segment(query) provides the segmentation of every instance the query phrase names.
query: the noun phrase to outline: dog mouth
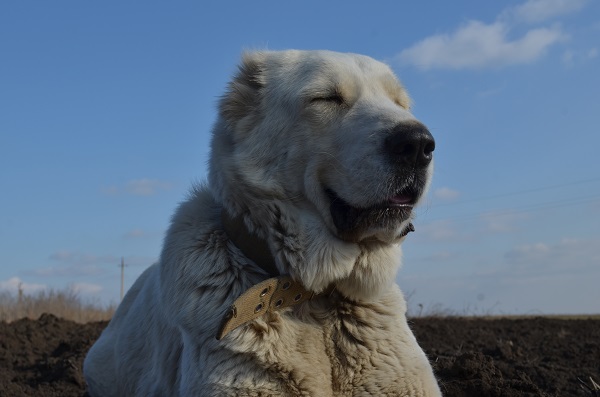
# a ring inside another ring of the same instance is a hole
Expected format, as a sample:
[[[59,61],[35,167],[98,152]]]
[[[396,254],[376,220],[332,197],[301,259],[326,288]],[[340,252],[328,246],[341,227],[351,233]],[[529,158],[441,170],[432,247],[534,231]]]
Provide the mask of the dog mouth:
[[[370,230],[377,229],[390,230],[395,230],[399,227],[401,223],[411,218],[412,211],[420,196],[419,190],[415,188],[409,187],[401,190],[379,203],[372,206],[362,208],[353,206],[347,202],[338,195],[330,188],[326,188],[325,191],[330,200],[330,211],[333,222],[341,238],[353,241],[359,240],[361,236]],[[412,224],[408,224],[404,231],[401,232],[399,238],[414,230]]]

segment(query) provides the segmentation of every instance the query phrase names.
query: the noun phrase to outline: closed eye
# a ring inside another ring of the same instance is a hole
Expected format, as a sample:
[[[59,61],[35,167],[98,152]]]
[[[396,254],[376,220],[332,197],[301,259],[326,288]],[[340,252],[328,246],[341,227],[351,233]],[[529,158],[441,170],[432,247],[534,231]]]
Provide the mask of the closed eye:
[[[329,103],[337,105],[342,105],[345,103],[344,99],[341,94],[340,94],[336,92],[329,94],[315,97],[311,99],[311,103],[315,103],[322,102]]]

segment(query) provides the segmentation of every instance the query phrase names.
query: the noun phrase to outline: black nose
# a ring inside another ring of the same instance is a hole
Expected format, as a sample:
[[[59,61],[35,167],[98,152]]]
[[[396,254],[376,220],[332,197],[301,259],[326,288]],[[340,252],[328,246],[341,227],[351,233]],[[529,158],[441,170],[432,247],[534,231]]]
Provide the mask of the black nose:
[[[422,123],[414,122],[402,123],[396,126],[385,139],[385,150],[392,158],[395,162],[407,165],[423,167],[428,166],[432,159],[435,146],[435,140],[427,128]]]

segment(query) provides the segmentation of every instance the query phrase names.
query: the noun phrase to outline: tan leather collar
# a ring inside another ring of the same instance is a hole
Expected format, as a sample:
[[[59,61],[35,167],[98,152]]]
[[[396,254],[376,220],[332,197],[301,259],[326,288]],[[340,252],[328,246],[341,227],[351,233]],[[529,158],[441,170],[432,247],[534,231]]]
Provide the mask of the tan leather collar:
[[[291,277],[285,276],[281,276],[268,279],[260,283],[253,286],[236,299],[223,318],[216,337],[219,340],[236,328],[268,313],[274,312],[303,302],[314,298],[314,297],[327,295],[332,293],[334,288],[332,286],[326,291],[320,294],[315,294],[307,290],[299,283],[294,281]]]
[[[231,331],[267,313],[277,311],[317,297],[332,294],[334,286],[319,294],[306,290],[301,283],[294,281],[290,276],[280,275],[266,241],[249,232],[242,217],[232,218],[222,209],[222,223],[224,229],[232,241],[247,257],[273,277],[253,286],[237,298],[225,314],[221,322],[216,338],[220,340]]]
[[[223,227],[231,240],[245,255],[272,277],[251,287],[235,300],[222,319],[216,338],[219,341],[231,331],[267,313],[274,312],[303,302],[321,296],[331,295],[336,288],[332,285],[325,291],[318,294],[307,290],[300,283],[285,275],[280,275],[268,245],[264,240],[251,233],[247,228],[241,216],[232,219],[223,208],[221,216]],[[403,232],[403,236],[414,230],[413,224],[409,224],[408,228]]]

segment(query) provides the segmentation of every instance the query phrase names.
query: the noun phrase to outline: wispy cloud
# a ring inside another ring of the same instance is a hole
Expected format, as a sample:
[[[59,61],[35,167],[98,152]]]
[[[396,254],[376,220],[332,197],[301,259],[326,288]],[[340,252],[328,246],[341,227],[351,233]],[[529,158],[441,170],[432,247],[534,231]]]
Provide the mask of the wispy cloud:
[[[137,228],[128,231],[122,235],[125,240],[153,239],[163,236],[164,231],[160,232],[151,230],[150,231]]]
[[[49,259],[56,261],[61,262],[77,265],[94,265],[110,263],[116,263],[121,258],[113,255],[97,255],[78,252],[74,251],[65,250],[61,250],[56,252],[49,255]]]
[[[471,20],[451,33],[433,35],[400,52],[396,59],[401,63],[413,65],[422,70],[437,69],[473,69],[496,68],[505,66],[531,63],[543,56],[552,46],[567,39],[569,35],[558,25],[533,27],[519,37],[513,38],[512,30],[520,23],[538,23],[579,11],[585,6],[587,0],[530,0],[518,6],[507,8],[500,13],[494,22],[486,23],[476,20]]]
[[[59,262],[61,262],[66,265],[71,265],[81,267],[89,266],[90,268],[108,265],[118,265],[121,261],[122,256],[110,255],[98,255],[66,250],[62,250],[54,253],[49,256],[49,259]],[[125,256],[124,259],[127,264],[138,266],[139,265],[148,265],[154,263],[157,259],[156,257],[136,256]]]
[[[587,277],[583,277],[567,272],[546,272],[538,270],[534,272],[524,273],[506,266],[493,272],[477,273],[456,271],[456,274],[442,275],[424,272],[410,276],[401,274],[397,279],[406,293],[414,292],[408,301],[411,311],[415,314],[428,312],[427,308],[434,308],[442,303],[441,307],[459,314],[466,314],[537,313],[557,314],[562,313],[597,313],[600,294],[597,283],[600,271],[594,268],[588,270]],[[424,305],[423,310],[419,304]]]
[[[87,283],[74,283],[70,285],[71,292],[72,291],[76,293],[76,294],[91,295],[97,294],[103,290],[103,287],[99,285],[95,284]]]
[[[492,97],[498,94],[499,94],[505,90],[505,86],[499,86],[501,87],[496,87],[482,90],[482,91],[477,92],[477,96],[481,98],[487,98]]]
[[[438,199],[446,201],[451,201],[456,199],[460,196],[460,192],[456,190],[446,187],[442,187],[437,189],[433,192],[433,196]]]
[[[160,191],[172,189],[172,184],[168,182],[152,179],[145,178],[143,179],[128,181],[125,187],[126,192],[133,195],[147,196],[154,195]]]
[[[171,182],[158,180],[158,179],[143,178],[128,181],[124,185],[120,186],[115,185],[102,188],[102,192],[107,195],[111,195],[126,194],[138,196],[151,196],[157,194],[162,191],[166,191],[172,189],[173,185]]]
[[[34,269],[27,272],[30,274],[41,277],[70,277],[91,276],[98,275],[103,273],[103,269],[96,265],[87,264],[89,265],[76,265],[54,266],[45,267]]]
[[[588,61],[592,60],[598,57],[598,48],[594,47],[587,50],[578,50],[568,49],[563,52],[562,59],[563,63],[567,66],[573,66],[577,64],[581,64]]]
[[[144,230],[138,229],[134,229],[132,230],[127,232],[124,236],[125,239],[135,239],[147,237],[149,235]]]
[[[540,243],[521,245],[514,248],[506,254],[506,258],[513,262],[520,262],[531,261],[532,259],[537,260],[537,259],[546,257],[551,250],[549,245],[544,243],[538,242]]]
[[[503,15],[506,17],[511,18],[528,23],[536,23],[572,13],[579,11],[588,3],[588,0],[527,0],[524,4],[507,9]]]
[[[600,239],[583,239],[565,238],[557,242],[538,242],[516,246],[505,254],[506,261],[513,266],[512,272],[517,271],[521,273],[536,274],[546,274],[550,272],[562,272],[569,273],[584,269],[590,269],[597,266],[596,264],[600,263]]]
[[[111,272],[119,266],[121,262],[121,257],[113,255],[97,255],[65,250],[61,250],[50,255],[48,258],[58,263],[56,265],[37,268],[26,272],[28,274],[40,277],[80,277],[95,276]],[[125,264],[128,266],[148,266],[157,261],[157,257],[133,256],[125,256]]]
[[[511,212],[503,211],[501,212],[488,212],[480,215],[480,219],[483,223],[486,232],[491,232],[495,233],[502,232],[512,232],[516,230],[519,222],[531,218],[527,213]]]
[[[458,252],[454,252],[448,251],[443,250],[443,251],[434,252],[430,254],[420,258],[418,259],[421,260],[432,262],[446,262],[451,260],[455,260],[461,257],[462,256]]]
[[[97,255],[72,251],[66,250],[61,250],[49,255],[49,259],[57,263],[57,265],[38,268],[30,271],[31,274],[41,277],[78,277],[95,276],[106,273],[111,266],[116,267],[122,258],[112,255]]]
[[[479,69],[519,64],[530,63],[542,56],[550,46],[566,38],[560,27],[540,28],[530,30],[518,39],[510,40],[508,36],[510,28],[501,22],[487,24],[477,21],[471,21],[451,34],[436,35],[425,39],[404,50],[397,57],[403,63],[412,64],[423,70],[444,68],[449,69]]]
[[[47,286],[43,284],[28,283],[24,282],[18,277],[13,277],[6,280],[0,282],[0,291],[8,291],[11,293],[18,293],[20,288],[25,294],[29,294],[37,292],[43,290],[47,288]]]
[[[429,243],[434,242],[438,243],[443,242],[448,242],[467,241],[471,239],[463,233],[451,220],[441,220],[420,224],[415,222],[416,232],[413,237],[411,234],[411,241],[422,243]]]

